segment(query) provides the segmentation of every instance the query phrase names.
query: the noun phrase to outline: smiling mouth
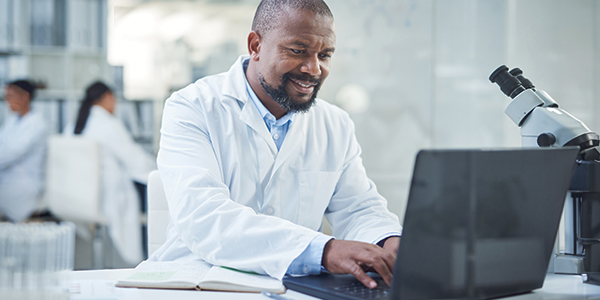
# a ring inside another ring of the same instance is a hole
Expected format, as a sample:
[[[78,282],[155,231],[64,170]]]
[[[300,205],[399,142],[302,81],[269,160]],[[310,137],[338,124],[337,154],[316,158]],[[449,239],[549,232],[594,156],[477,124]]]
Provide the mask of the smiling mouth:
[[[293,79],[290,79],[290,80],[299,91],[303,93],[311,93],[314,89],[314,87],[318,84],[314,83],[304,82]]]

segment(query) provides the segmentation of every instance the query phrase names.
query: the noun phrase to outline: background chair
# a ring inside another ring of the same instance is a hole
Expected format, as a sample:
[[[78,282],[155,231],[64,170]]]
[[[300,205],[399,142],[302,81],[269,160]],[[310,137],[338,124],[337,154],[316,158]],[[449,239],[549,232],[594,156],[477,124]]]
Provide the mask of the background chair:
[[[79,226],[91,224],[94,228],[93,251],[94,268],[99,269],[104,267],[104,252],[103,252],[106,222],[101,207],[101,148],[97,142],[80,136],[66,136],[56,135],[50,137],[48,143],[48,152],[46,170],[46,182],[44,198],[52,214],[62,220],[71,221]]]
[[[167,233],[167,229],[169,222],[169,218],[168,207],[166,198],[159,171],[155,170],[150,173],[149,176],[147,188],[148,188],[147,197],[148,201],[147,206],[148,211],[147,214],[148,254],[149,256],[159,248],[166,241]]]

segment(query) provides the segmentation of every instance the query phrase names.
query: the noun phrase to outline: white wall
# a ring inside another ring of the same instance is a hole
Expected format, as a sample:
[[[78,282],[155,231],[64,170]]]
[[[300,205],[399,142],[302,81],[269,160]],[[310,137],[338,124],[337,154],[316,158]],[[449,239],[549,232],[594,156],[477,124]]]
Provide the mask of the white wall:
[[[545,90],[565,109],[583,121],[593,130],[600,130],[600,105],[596,104],[600,97],[600,1],[590,0],[327,0],[336,18],[337,46],[330,75],[319,96],[348,110],[356,124],[356,134],[363,148],[363,159],[369,175],[377,184],[380,191],[388,199],[390,209],[402,218],[415,154],[420,148],[520,147],[519,129],[503,114],[509,101],[487,77],[499,66],[520,67],[538,88]],[[134,32],[120,37],[127,39],[129,47],[143,45],[136,57],[138,62],[151,69],[146,75],[153,80],[144,81],[134,78],[125,79],[126,90],[129,81],[132,93],[150,92],[162,101],[170,88],[191,80],[189,73],[175,71],[202,64],[209,73],[226,71],[238,55],[246,52],[245,39],[258,0],[245,0],[240,6],[220,5],[173,1],[160,4],[170,6],[169,10],[154,7],[154,24],[168,24],[168,14],[180,5],[189,13],[199,11],[196,25],[203,29],[180,34],[176,45],[158,31],[141,37]],[[125,75],[134,73],[125,56],[114,56],[109,47],[109,59],[125,66]],[[115,14],[115,30],[125,30],[122,21],[135,10]],[[159,5],[155,2],[138,8],[150,10],[149,5]],[[205,40],[213,44],[201,44]]]
[[[520,67],[524,73],[538,88],[547,91],[565,109],[580,119],[593,130],[600,130],[600,107],[597,103],[600,97],[600,2],[590,0],[520,0],[500,1],[457,0],[419,1],[408,0],[396,1],[330,0],[329,4],[336,19],[338,42],[331,74],[320,96],[344,107],[353,99],[338,92],[348,83],[357,85],[367,92],[370,103],[367,109],[354,113],[349,109],[356,124],[358,138],[363,148],[364,163],[371,178],[376,182],[381,193],[388,198],[390,210],[403,217],[414,157],[420,148],[520,147],[519,129],[503,112],[509,102],[496,85],[489,82],[488,77],[499,66]],[[362,101],[362,96],[354,101]]]

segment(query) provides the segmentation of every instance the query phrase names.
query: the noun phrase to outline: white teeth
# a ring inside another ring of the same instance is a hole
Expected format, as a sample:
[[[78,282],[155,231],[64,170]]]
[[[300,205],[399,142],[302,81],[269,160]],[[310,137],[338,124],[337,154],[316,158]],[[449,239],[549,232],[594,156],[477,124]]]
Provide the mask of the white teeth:
[[[305,88],[308,88],[312,86],[313,85],[308,84],[304,84],[294,80],[294,82],[295,82],[299,85]]]

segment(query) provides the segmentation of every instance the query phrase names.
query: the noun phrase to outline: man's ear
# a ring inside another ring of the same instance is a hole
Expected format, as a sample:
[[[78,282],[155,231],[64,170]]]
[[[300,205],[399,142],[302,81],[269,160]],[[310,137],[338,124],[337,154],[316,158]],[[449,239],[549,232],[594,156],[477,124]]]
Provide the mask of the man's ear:
[[[252,60],[257,61],[259,60],[259,56],[261,45],[262,40],[260,35],[256,32],[255,31],[251,31],[248,36],[248,49],[250,56]]]

